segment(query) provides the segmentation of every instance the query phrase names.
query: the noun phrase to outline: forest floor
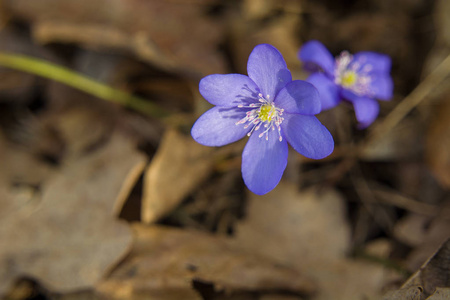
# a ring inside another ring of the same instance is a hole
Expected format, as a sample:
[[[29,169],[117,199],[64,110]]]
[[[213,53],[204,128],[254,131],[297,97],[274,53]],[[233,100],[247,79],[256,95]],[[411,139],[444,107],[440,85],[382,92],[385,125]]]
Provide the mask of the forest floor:
[[[0,298],[13,300],[36,299],[284,300],[450,299],[450,2],[445,0],[302,0],[247,0],[243,1],[195,0],[2,0],[0,10]],[[245,187],[241,172],[241,155],[247,139],[219,148],[202,146],[194,141],[189,132],[196,119],[211,106],[198,92],[199,79],[210,74],[246,73],[247,59],[255,45],[269,43],[282,53],[294,79],[304,80],[309,76],[296,56],[302,44],[312,39],[321,41],[336,57],[342,51],[374,51],[391,56],[394,99],[380,102],[380,115],[368,129],[359,130],[353,109],[347,102],[317,115],[334,137],[335,151],[321,161],[308,159],[289,148],[288,166],[278,187],[263,196],[255,195]]]

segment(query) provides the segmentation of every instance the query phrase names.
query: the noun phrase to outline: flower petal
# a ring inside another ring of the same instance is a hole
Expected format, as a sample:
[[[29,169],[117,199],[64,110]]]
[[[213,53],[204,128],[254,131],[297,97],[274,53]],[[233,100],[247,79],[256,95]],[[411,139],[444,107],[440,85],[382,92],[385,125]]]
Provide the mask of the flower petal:
[[[269,134],[267,141],[264,136],[260,138],[258,135],[258,131],[253,133],[250,137],[248,142],[244,149],[242,157],[242,173],[244,181],[248,188],[255,194],[262,195],[267,193],[277,186],[287,165],[288,148],[286,140],[279,141],[278,131],[269,130]]]
[[[222,146],[236,141],[245,136],[249,129],[244,129],[242,125],[235,125],[236,122],[245,117],[245,110],[234,108],[214,107],[206,112],[196,121],[191,130],[192,137],[199,143],[208,146]]]
[[[314,40],[304,43],[298,54],[298,58],[304,63],[304,68],[308,70],[313,72],[321,69],[331,76],[334,76],[334,67],[335,61],[333,56],[321,42]]]
[[[373,93],[374,93],[374,97],[381,100],[390,100],[393,96],[393,83],[392,78],[388,75],[380,73],[374,73],[370,75],[371,79],[370,88]]]
[[[315,86],[319,92],[319,95],[321,103],[321,110],[327,110],[336,106],[340,103],[340,99],[339,92],[340,88],[328,77],[322,73],[314,73],[306,80]]]
[[[280,91],[275,100],[276,106],[282,108],[285,112],[292,113],[298,113],[307,115],[311,115],[318,114],[321,110],[321,104],[318,91],[312,84],[305,81],[300,80],[296,80],[289,83]]]
[[[202,96],[209,102],[215,105],[227,107],[234,107],[245,102],[252,99],[258,99],[259,90],[256,84],[247,76],[240,74],[228,74],[224,75],[220,74],[215,74],[204,77],[199,84],[199,90]]]
[[[359,129],[363,129],[367,127],[374,122],[379,113],[379,106],[378,102],[374,99],[363,97],[358,96],[348,91],[343,91],[343,96],[349,101],[353,104],[354,109],[356,117],[359,123],[358,126]]]
[[[353,57],[353,62],[356,62],[360,64],[362,68],[367,67],[365,66],[370,66],[371,72],[389,73],[391,69],[391,61],[390,56],[374,52],[366,51],[355,53]]]
[[[255,47],[249,57],[247,65],[248,76],[254,81],[261,90],[261,92],[265,98],[268,94],[272,100],[275,98],[278,93],[288,82],[292,81],[291,73],[287,68],[286,62],[279,51],[271,45],[266,44],[262,44]]]
[[[320,159],[332,154],[334,147],[334,141],[332,136],[326,127],[322,125],[318,119],[314,116],[308,116],[293,114],[286,114],[285,119],[281,125],[282,127],[283,133],[290,145],[299,153],[309,158],[316,159]]]

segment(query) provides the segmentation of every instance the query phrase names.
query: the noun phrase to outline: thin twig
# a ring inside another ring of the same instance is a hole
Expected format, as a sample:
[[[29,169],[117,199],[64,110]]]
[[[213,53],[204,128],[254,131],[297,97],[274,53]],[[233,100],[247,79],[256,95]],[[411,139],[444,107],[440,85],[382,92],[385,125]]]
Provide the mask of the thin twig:
[[[430,216],[435,216],[438,214],[439,210],[437,206],[431,204],[418,201],[405,196],[395,191],[390,191],[386,189],[374,189],[373,191],[376,197],[383,203],[401,208],[418,214]]]
[[[367,141],[364,143],[363,148],[371,146],[376,141],[395,127],[407,114],[424,100],[450,73],[450,54],[433,70],[433,72],[426,77],[413,91],[400,102],[382,122],[375,126]]]

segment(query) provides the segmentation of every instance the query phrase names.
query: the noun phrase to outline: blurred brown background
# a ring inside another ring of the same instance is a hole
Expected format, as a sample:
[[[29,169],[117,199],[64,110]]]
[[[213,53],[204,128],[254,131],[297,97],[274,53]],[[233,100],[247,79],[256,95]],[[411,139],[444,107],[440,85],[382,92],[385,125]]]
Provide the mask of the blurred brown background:
[[[4,299],[234,299],[238,300],[361,299],[394,299],[444,299],[449,296],[450,244],[441,245],[450,237],[450,58],[450,2],[445,0],[276,0],[217,1],[213,0],[0,0],[0,52],[25,55],[60,65],[104,84],[139,97],[166,110],[170,116],[163,118],[101,99],[52,80],[0,66],[0,295]],[[211,73],[246,73],[247,56],[258,43],[272,43],[284,56],[295,80],[307,78],[296,55],[303,42],[317,38],[336,56],[344,49],[354,53],[365,49],[391,55],[394,99],[382,103],[379,119],[365,131],[358,130],[352,107],[343,104],[318,116],[331,132],[337,145],[332,156],[313,162],[291,150],[288,167],[278,188],[264,196],[253,195],[244,187],[240,172],[240,157],[245,141],[217,149],[197,145],[188,134],[193,123],[210,105],[198,94],[198,80]],[[439,252],[414,278],[401,285],[440,248]]]

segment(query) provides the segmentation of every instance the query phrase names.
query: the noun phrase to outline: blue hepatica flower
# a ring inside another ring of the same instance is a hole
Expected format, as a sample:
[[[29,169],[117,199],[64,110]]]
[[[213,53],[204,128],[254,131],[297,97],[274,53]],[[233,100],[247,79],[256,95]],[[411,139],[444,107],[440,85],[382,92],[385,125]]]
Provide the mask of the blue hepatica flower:
[[[334,145],[333,138],[329,132],[314,115],[320,112],[321,106],[318,93],[312,84],[298,80],[292,81],[292,77],[281,54],[272,45],[263,44],[255,47],[249,57],[247,66],[248,76],[237,74],[216,74],[207,76],[200,81],[199,88],[201,94],[209,102],[215,106],[201,116],[194,125],[191,132],[192,136],[198,143],[209,146],[222,146],[236,141],[248,135],[249,139],[242,154],[242,173],[245,184],[253,193],[262,195],[270,191],[278,184],[287,165],[288,143],[297,151],[306,157],[317,159],[326,157],[333,151]]]
[[[379,103],[374,99],[385,100],[391,100],[393,93],[393,83],[390,75],[391,63],[389,56],[373,52],[359,52],[353,55],[344,50],[335,60],[323,44],[314,40],[305,43],[299,52],[299,59],[303,62],[306,69],[315,72],[306,80],[314,85],[319,91],[323,110],[329,109],[338,105],[340,101],[344,99],[352,103],[361,129],[370,125],[377,118],[379,111]]]

